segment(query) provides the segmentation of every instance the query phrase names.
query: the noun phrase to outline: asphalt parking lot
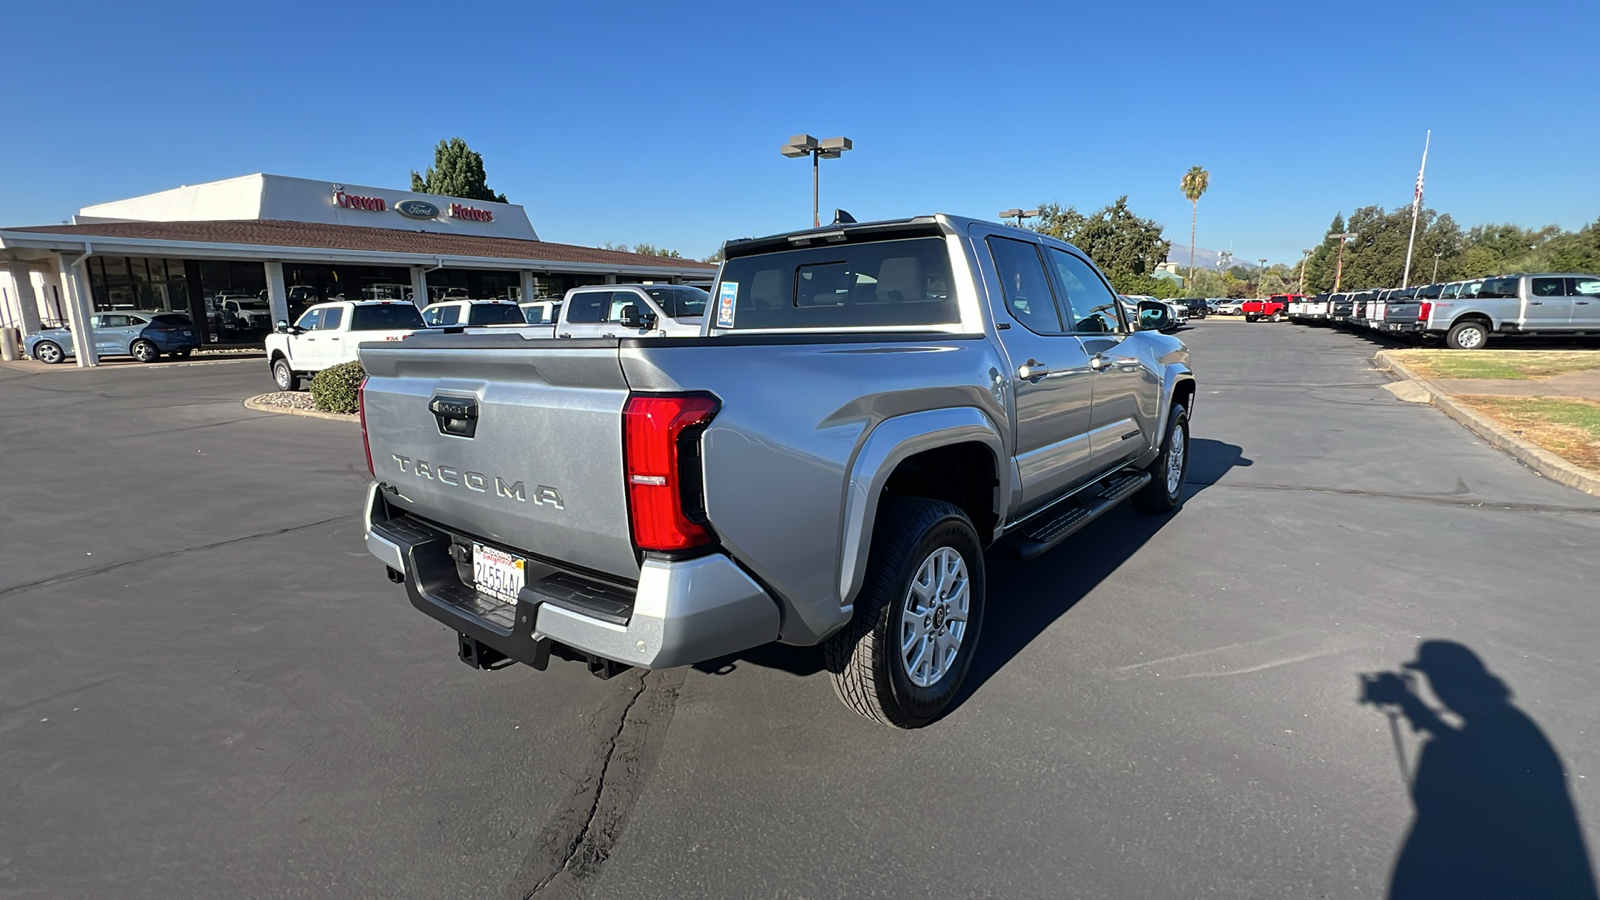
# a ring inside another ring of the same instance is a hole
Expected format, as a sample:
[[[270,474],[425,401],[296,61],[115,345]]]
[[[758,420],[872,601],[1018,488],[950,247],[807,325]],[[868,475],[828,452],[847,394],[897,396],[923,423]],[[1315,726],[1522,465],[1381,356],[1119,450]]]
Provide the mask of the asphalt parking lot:
[[[814,651],[771,647],[702,667],[595,680],[578,663],[484,674],[455,661],[452,634],[413,610],[362,547],[356,512],[367,475],[354,425],[247,411],[239,401],[271,387],[261,361],[45,373],[0,366],[0,564],[0,896],[13,897],[1100,897],[1369,897],[1384,894],[1417,810],[1409,792],[1419,735],[1357,699],[1359,674],[1399,668],[1427,638],[1459,642],[1482,659],[1565,765],[1565,784],[1518,791],[1523,834],[1572,823],[1591,847],[1600,839],[1600,743],[1586,733],[1600,721],[1599,499],[1552,483],[1485,445],[1435,409],[1396,401],[1368,361],[1374,347],[1327,330],[1201,321],[1186,331],[1199,381],[1188,504],[1169,519],[1121,509],[1051,554],[1028,565],[990,554],[990,613],[969,693],[948,718],[915,733],[882,729],[842,708]],[[1478,737],[1416,784],[1429,839],[1405,870],[1448,897],[1452,877],[1526,853],[1512,835],[1491,835],[1495,797],[1541,751],[1525,728],[1512,737],[1456,689],[1447,721]],[[1590,868],[1587,850],[1562,844],[1574,882]]]

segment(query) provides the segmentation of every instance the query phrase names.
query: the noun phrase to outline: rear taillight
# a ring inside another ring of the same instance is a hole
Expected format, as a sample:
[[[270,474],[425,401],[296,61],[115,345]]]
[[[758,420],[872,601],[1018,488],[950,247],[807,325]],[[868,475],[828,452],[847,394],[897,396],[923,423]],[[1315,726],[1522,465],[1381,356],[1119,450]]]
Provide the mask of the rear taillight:
[[[362,435],[364,452],[369,473],[375,477],[375,470],[370,449],[365,412],[364,390],[367,380],[365,377],[358,389],[358,410],[360,426]]]
[[[628,399],[623,416],[624,463],[634,544],[641,550],[668,552],[683,551],[711,542],[713,536],[704,521],[699,446],[700,435],[719,409],[718,400],[705,394],[681,395],[633,395]]]
[[[1430,317],[1433,303],[1425,301],[1420,304],[1419,309],[1419,321],[1426,322]]]

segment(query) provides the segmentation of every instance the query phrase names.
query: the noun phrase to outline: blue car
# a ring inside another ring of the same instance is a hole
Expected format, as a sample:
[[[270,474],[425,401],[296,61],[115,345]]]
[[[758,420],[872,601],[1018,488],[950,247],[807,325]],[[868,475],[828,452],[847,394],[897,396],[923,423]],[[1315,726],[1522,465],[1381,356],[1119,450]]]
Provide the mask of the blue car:
[[[130,311],[98,313],[91,316],[91,329],[97,353],[102,356],[122,355],[132,357],[142,363],[154,362],[164,353],[181,359],[200,346],[200,334],[186,314],[169,312]],[[46,364],[57,364],[75,356],[71,332],[66,328],[51,328],[29,335],[24,342],[27,355]]]

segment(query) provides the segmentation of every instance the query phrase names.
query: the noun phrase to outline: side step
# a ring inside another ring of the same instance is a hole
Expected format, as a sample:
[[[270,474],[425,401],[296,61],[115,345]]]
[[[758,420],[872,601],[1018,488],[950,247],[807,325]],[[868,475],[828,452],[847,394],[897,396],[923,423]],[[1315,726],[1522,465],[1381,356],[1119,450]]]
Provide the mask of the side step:
[[[1012,553],[1019,559],[1033,559],[1053,549],[1073,534],[1148,484],[1153,479],[1149,471],[1112,476],[1097,493],[1080,495],[1075,504],[1055,515],[1025,525],[1013,546]]]

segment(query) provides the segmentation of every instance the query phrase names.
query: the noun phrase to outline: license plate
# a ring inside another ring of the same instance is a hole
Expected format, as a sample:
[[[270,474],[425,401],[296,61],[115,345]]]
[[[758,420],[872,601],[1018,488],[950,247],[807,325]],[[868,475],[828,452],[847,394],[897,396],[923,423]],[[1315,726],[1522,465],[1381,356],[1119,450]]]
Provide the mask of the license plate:
[[[505,551],[475,543],[473,547],[473,577],[475,590],[509,604],[516,604],[518,593],[525,584],[525,561]]]

